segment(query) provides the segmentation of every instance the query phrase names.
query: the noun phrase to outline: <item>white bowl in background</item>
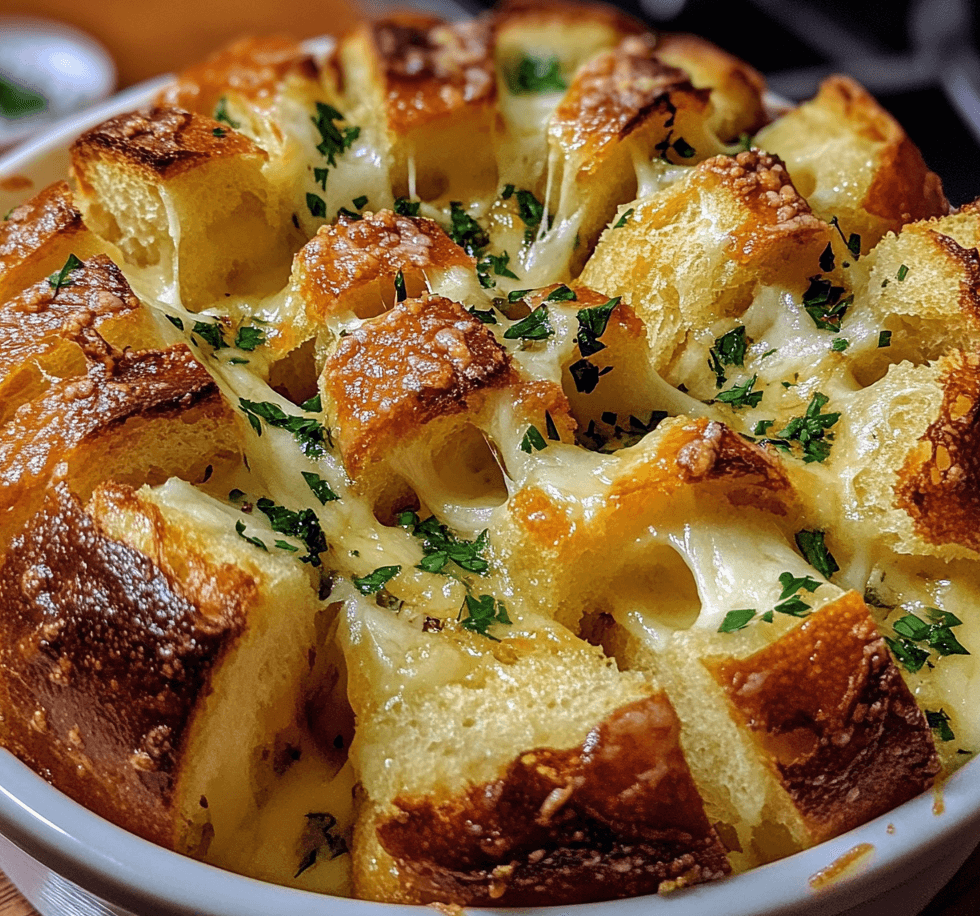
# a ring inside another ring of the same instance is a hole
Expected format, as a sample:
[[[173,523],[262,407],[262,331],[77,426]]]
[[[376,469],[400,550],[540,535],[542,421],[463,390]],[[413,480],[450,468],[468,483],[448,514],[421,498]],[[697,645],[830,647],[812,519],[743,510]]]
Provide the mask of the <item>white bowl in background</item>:
[[[43,916],[343,916],[417,916],[430,910],[324,896],[249,879],[187,858],[141,839],[106,821],[62,794],[5,751],[0,751],[0,867]],[[576,906],[520,909],[524,916],[916,916],[955,873],[980,841],[980,764],[971,761],[941,786],[846,834],[801,853],[741,875],[667,895]],[[132,88],[99,106],[67,120],[0,159],[0,214],[67,174],[69,145],[78,134],[107,118],[147,104],[170,77],[161,78]],[[857,858],[851,867],[828,879],[851,854]],[[468,913],[514,914],[515,909],[467,910]],[[5,180],[16,176],[30,180],[31,186]]]

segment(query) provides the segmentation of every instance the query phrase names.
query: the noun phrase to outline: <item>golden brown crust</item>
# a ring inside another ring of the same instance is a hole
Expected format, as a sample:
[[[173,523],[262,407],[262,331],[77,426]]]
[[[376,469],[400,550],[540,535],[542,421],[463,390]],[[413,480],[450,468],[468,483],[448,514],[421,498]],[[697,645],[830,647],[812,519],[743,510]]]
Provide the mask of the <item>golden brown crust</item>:
[[[664,885],[691,885],[721,877],[730,871],[725,851],[708,821],[679,744],[680,725],[666,696],[655,695],[620,708],[596,726],[580,747],[567,750],[544,748],[521,754],[497,781],[469,788],[463,795],[446,800],[396,798],[399,813],[377,825],[379,841],[394,858],[415,901],[474,905],[530,906],[582,903],[657,892]]]
[[[884,220],[887,228],[897,232],[905,223],[946,214],[950,210],[939,177],[928,169],[918,149],[895,119],[858,83],[849,77],[836,75],[823,82],[815,102],[837,109],[847,121],[855,123],[863,136],[883,145],[872,182],[861,205],[867,212]]]
[[[53,784],[87,807],[145,838],[172,848],[179,838],[175,793],[188,726],[208,687],[211,672],[233,645],[245,625],[242,609],[256,586],[236,569],[210,566],[207,576],[222,584],[223,604],[204,613],[176,582],[141,553],[104,536],[64,484],[50,490],[42,509],[12,544],[0,573],[0,694],[5,745]],[[114,498],[126,499],[125,491],[115,491]]]
[[[385,307],[384,286],[388,290],[387,302],[393,300],[393,284],[398,271],[402,272],[409,295],[417,295],[424,291],[427,270],[457,266],[473,269],[476,262],[450,239],[437,223],[426,218],[399,216],[387,209],[375,213],[365,212],[362,219],[354,220],[342,217],[334,224],[323,226],[312,240],[297,254],[294,264],[298,292],[305,302],[309,321],[321,325],[330,315],[351,310],[359,317],[368,318],[381,313]]]
[[[770,237],[801,233],[823,237],[826,228],[822,221],[813,215],[807,202],[796,189],[783,163],[778,157],[753,148],[733,156],[718,156],[706,161],[699,166],[705,176],[716,176],[751,213],[754,218],[746,221],[731,235],[732,243],[730,251],[739,263],[748,263],[757,251],[767,249]]]
[[[93,191],[85,177],[86,168],[94,161],[103,158],[125,160],[130,167],[149,174],[151,178],[166,180],[176,177],[214,159],[244,156],[266,158],[266,154],[245,136],[205,116],[174,108],[156,107],[146,111],[129,113],[112,118],[85,133],[74,142],[70,150],[75,177],[88,192]]]
[[[4,340],[0,353],[0,379],[30,359],[37,358],[64,339],[91,346],[100,339],[95,329],[103,322],[135,312],[142,308],[118,267],[106,256],[100,254],[66,275],[65,284],[56,288],[46,279],[39,282],[8,302],[0,308],[0,339]]]
[[[972,324],[980,327],[980,252],[975,248],[966,248],[959,245],[955,239],[936,230],[928,230],[929,235],[933,238],[937,246],[962,272],[963,278],[960,282],[960,293],[959,300],[960,310],[966,319]]]
[[[448,117],[454,112],[468,106],[492,104],[496,97],[496,89],[489,23],[485,19],[451,24],[424,14],[403,13],[363,26],[368,33],[381,70],[389,130],[400,136],[425,124]]]
[[[568,91],[552,117],[548,132],[567,154],[574,152],[588,166],[595,167],[606,147],[623,140],[648,121],[659,119],[667,129],[673,124],[679,105],[688,104],[685,97],[696,98],[704,105],[709,95],[707,90],[695,90],[684,72],[659,61],[655,54],[655,37],[648,35],[625,37],[618,47],[599,55],[579,69]]]
[[[783,784],[817,840],[827,839],[900,805],[929,787],[941,769],[929,726],[894,662],[863,600],[853,591],[817,612],[784,637],[746,659],[721,661],[712,666],[715,677],[726,691],[738,714],[773,760]]]
[[[383,452],[436,417],[454,415],[471,408],[487,389],[503,387],[512,380],[510,357],[484,325],[456,303],[437,296],[429,295],[397,304],[391,311],[341,338],[334,352],[328,357],[321,379],[340,431],[342,457],[352,477]]]
[[[784,515],[793,498],[792,486],[779,461],[757,445],[749,442],[720,422],[702,419],[670,429],[659,444],[656,459],[618,480],[609,494],[609,504],[631,513],[648,503],[655,506],[663,503],[663,497],[684,485],[718,485],[731,503],[739,505],[752,505],[780,515]]]
[[[906,511],[912,519],[916,533],[929,543],[937,544],[954,543],[980,551],[980,439],[977,422],[980,411],[980,359],[977,355],[957,352],[949,358],[941,379],[943,398],[938,417],[928,428],[920,440],[920,448],[913,449],[899,473],[895,493],[895,505]]]
[[[264,108],[270,106],[280,85],[293,73],[314,81],[318,75],[318,69],[312,57],[304,52],[296,41],[284,35],[243,38],[222,49],[202,63],[184,70],[175,82],[160,92],[156,99],[157,106],[182,109],[212,116],[222,97],[230,92]]]
[[[0,277],[36,253],[55,236],[71,235],[85,231],[80,211],[75,207],[70,188],[66,181],[58,181],[44,189],[35,196],[10,212],[4,221],[0,222]]]
[[[101,467],[100,443],[125,435],[126,424],[182,417],[188,420],[210,418],[218,427],[234,423],[213,380],[183,344],[168,350],[102,355],[104,362],[90,362],[86,375],[56,381],[41,396],[21,406],[0,432],[0,503],[4,516],[0,526],[5,532],[32,514],[50,481],[80,475],[87,479],[103,480],[110,469]],[[133,463],[143,469],[139,461],[152,457],[137,455]],[[162,453],[158,459],[165,467],[168,463]],[[140,441],[129,435],[130,444]],[[183,469],[171,468],[171,474]]]

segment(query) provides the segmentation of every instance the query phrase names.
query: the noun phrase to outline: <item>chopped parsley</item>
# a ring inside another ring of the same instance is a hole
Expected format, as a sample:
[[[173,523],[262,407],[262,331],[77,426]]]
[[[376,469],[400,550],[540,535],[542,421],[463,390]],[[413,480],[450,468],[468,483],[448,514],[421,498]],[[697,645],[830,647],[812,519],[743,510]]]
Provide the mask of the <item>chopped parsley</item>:
[[[513,290],[508,293],[507,300],[510,304],[516,302],[522,299],[534,290],[530,289],[521,289],[519,290]]]
[[[521,450],[529,454],[536,450],[542,450],[547,447],[547,443],[537,428],[532,425],[527,430],[523,438],[520,446]]]
[[[318,393],[305,401],[300,405],[301,409],[307,412],[318,412],[322,411],[322,403],[320,394]]]
[[[68,278],[72,272],[82,267],[83,263],[76,255],[72,253],[68,257],[62,268],[48,277],[48,282],[51,288],[55,291],[55,296],[60,289],[73,285],[74,281]]]
[[[307,824],[302,837],[302,845],[310,847],[309,851],[303,855],[294,878],[298,877],[315,864],[320,854],[325,852],[330,860],[348,852],[346,840],[341,834],[333,832],[337,825],[336,817],[328,813],[306,813]]]
[[[352,203],[357,210],[360,210],[364,208],[368,202],[368,198],[365,194],[352,199]]]
[[[896,278],[899,282],[904,281],[908,274],[909,268],[903,263],[899,268],[896,275]]]
[[[861,249],[861,236],[857,233],[852,233],[846,237],[841,227],[838,219],[835,215],[830,221],[830,225],[835,228],[850,253],[856,258],[860,257]]]
[[[754,375],[740,385],[733,385],[730,389],[720,392],[717,396],[716,401],[728,404],[734,409],[758,406],[763,396],[763,391],[753,391],[758,376]]]
[[[470,256],[478,258],[484,249],[489,243],[489,235],[472,216],[467,213],[460,201],[451,201],[450,226],[446,232],[454,242],[465,250]]]
[[[559,286],[546,296],[545,302],[558,301],[576,301],[576,293],[565,284]]]
[[[233,129],[237,129],[241,126],[239,122],[232,119],[228,113],[227,104],[227,97],[222,96],[217,103],[213,117],[215,121],[222,122],[226,124]]]
[[[625,227],[630,218],[636,210],[631,207],[623,213],[612,228],[616,229]]]
[[[521,189],[516,192],[516,196],[518,207],[518,215],[525,225],[524,242],[528,245],[532,243],[545,217],[544,205],[539,201],[531,191]],[[545,227],[550,228],[550,216]]]
[[[399,270],[396,275],[394,280],[394,284],[397,302],[404,302],[407,298],[407,291],[403,271]]]
[[[839,570],[839,565],[825,544],[825,532],[821,530],[801,530],[794,535],[796,543],[802,554],[809,564],[828,580]]]
[[[478,309],[474,306],[472,306],[466,311],[470,314],[484,324],[497,324],[498,322],[493,309],[483,310]]]
[[[613,309],[621,302],[621,297],[616,297],[609,300],[603,305],[582,309],[577,312],[577,318],[579,325],[576,339],[583,358],[602,351],[607,346],[598,339],[604,334]]]
[[[552,441],[560,441],[560,435],[550,412],[546,411],[545,415],[546,425],[546,430],[547,438]]]
[[[602,376],[612,371],[612,365],[600,369],[588,360],[583,358],[571,365],[569,369],[578,392],[589,394],[594,390]]]
[[[498,255],[489,254],[479,260],[477,264],[477,275],[482,288],[490,288],[497,285],[490,275],[491,269],[495,275],[517,280],[519,277],[507,267],[511,256],[505,251]]]
[[[776,433],[775,437],[764,440],[773,444],[784,451],[789,451],[791,442],[799,442],[804,463],[823,462],[829,456],[834,434],[826,432],[840,420],[840,413],[836,412],[821,413],[822,409],[829,400],[827,396],[815,391],[803,417],[793,417],[784,428]]]
[[[420,213],[421,201],[413,201],[406,197],[400,197],[395,199],[394,204],[394,210],[396,214],[409,217],[418,217]]]
[[[510,199],[513,195],[515,191],[515,185],[508,182],[504,187],[500,195],[502,200],[506,200]]]
[[[512,340],[538,341],[547,339],[555,333],[549,319],[548,308],[544,305],[539,305],[530,314],[507,329],[503,335],[505,339]]]
[[[668,416],[667,411],[651,411],[650,419],[645,423],[632,414],[624,426],[619,423],[617,414],[608,411],[601,414],[602,423],[613,427],[611,434],[603,433],[596,425],[595,421],[590,421],[587,429],[576,434],[579,443],[590,450],[611,453],[623,448],[632,447],[658,426]]]
[[[397,524],[410,530],[415,537],[421,540],[424,556],[417,568],[433,573],[443,572],[447,564],[451,562],[465,571],[484,575],[490,566],[484,555],[488,542],[488,533],[485,529],[473,542],[458,538],[446,525],[441,524],[433,515],[421,522],[417,513],[409,511],[400,513]]]
[[[210,322],[198,321],[193,325],[191,333],[197,336],[215,350],[227,348],[228,344],[224,341],[222,325],[217,322]]]
[[[850,346],[849,342],[846,338],[836,337],[831,344],[831,349],[835,352],[842,352]]]
[[[316,218],[326,218],[326,205],[324,200],[319,196],[313,193],[306,192],[306,200],[307,206],[312,216]]]
[[[672,149],[679,156],[684,159],[691,158],[696,154],[696,150],[682,137],[673,140],[673,131],[669,130],[665,138],[656,144],[654,148],[658,154],[659,158],[669,162],[668,152]]]
[[[785,572],[779,575],[779,582],[782,588],[782,592],[779,600],[783,600],[793,595],[801,589],[811,593],[821,586],[821,583],[809,576],[799,577],[795,577],[789,572]]]
[[[563,92],[569,87],[561,72],[560,60],[557,56],[541,57],[525,54],[521,58],[516,67],[507,74],[507,83],[512,94],[517,95],[538,94],[550,92]]]
[[[970,655],[969,651],[959,643],[952,631],[954,627],[961,625],[962,621],[951,613],[934,608],[927,608],[929,623],[912,614],[905,615],[894,622],[893,628],[897,638],[885,636],[887,644],[898,661],[910,672],[918,672],[927,661],[932,666],[930,649],[939,657],[954,655]]]
[[[930,728],[935,732],[940,741],[947,742],[955,739],[955,735],[949,724],[950,718],[943,708],[937,711],[925,710],[926,719]]]
[[[820,257],[819,262],[820,270],[825,273],[833,271],[835,264],[835,257],[832,245],[829,241],[826,247]]]
[[[723,633],[734,632],[743,628],[752,620],[756,613],[755,609],[737,609],[728,612],[718,630],[718,632]]]
[[[237,520],[235,527],[236,533],[247,542],[256,547],[268,552],[268,549],[264,542],[255,537],[251,537],[245,534],[245,523],[241,520]]]
[[[494,641],[501,641],[489,632],[489,628],[495,623],[504,624],[511,624],[504,604],[490,595],[482,595],[478,597],[467,595],[458,615],[463,628],[479,634]],[[467,616],[462,618],[463,610],[467,611]]]
[[[344,217],[351,221],[357,221],[362,219],[362,216],[357,212],[346,207],[340,207],[337,212],[337,218]]]
[[[298,538],[306,546],[308,554],[299,559],[303,562],[309,563],[315,567],[321,565],[319,555],[329,549],[324,533],[315,512],[309,508],[296,511],[278,505],[271,500],[263,497],[258,500],[255,505],[257,509],[267,516],[273,530],[277,533]]]
[[[672,145],[675,152],[683,158],[690,158],[694,156],[696,151],[683,137],[679,137]]]
[[[226,130],[222,128],[218,127],[213,129],[212,132],[213,136],[218,138],[222,138],[226,136]]]
[[[313,171],[315,180],[325,192],[326,186],[326,181],[329,174],[329,169],[327,168],[314,167]]]
[[[845,288],[833,285],[831,281],[819,276],[810,277],[810,284],[803,297],[803,306],[814,322],[817,328],[839,333],[844,315],[853,301],[853,295],[843,299]]]
[[[774,425],[775,421],[773,420],[759,420],[755,425],[753,429],[753,434],[756,436],[765,436],[770,428]]]
[[[326,437],[326,429],[315,419],[300,417],[288,414],[271,402],[258,402],[240,398],[239,404],[257,435],[262,435],[261,419],[273,427],[283,429],[291,433],[299,443],[303,453],[309,457],[322,457],[325,452],[324,444]]]
[[[256,348],[264,343],[266,339],[264,331],[253,326],[240,326],[236,334],[235,343],[235,347],[244,351],[254,351]]]
[[[340,498],[332,489],[327,482],[316,473],[303,471],[302,475],[307,484],[319,502],[323,505],[331,501],[339,500]]]
[[[351,577],[354,585],[363,596],[379,592],[392,579],[400,573],[402,567],[398,565],[391,565],[378,568],[368,575],[363,577]]]
[[[709,351],[708,364],[716,376],[716,387],[720,389],[727,380],[723,366],[732,366],[743,367],[747,344],[744,326],[738,326],[716,339]]]
[[[360,133],[360,128],[356,126],[349,126],[342,130],[333,122],[344,121],[344,116],[332,106],[321,102],[316,102],[317,115],[311,118],[321,137],[321,141],[316,147],[318,152],[326,158],[330,166],[336,166],[336,157],[342,154],[353,145]]]
[[[773,611],[800,618],[809,616],[811,610],[811,606],[807,604],[798,597],[793,597],[775,605]]]
[[[886,348],[891,345],[892,335],[893,332],[889,330],[882,330],[879,334],[877,346],[879,348]]]

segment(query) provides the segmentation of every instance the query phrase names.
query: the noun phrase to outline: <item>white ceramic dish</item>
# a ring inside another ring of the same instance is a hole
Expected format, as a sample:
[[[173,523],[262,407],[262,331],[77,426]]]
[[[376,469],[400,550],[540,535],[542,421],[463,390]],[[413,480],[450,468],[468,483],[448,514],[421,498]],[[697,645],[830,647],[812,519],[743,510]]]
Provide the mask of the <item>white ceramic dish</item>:
[[[199,863],[146,842],[100,818],[60,793],[6,752],[0,751],[0,867],[44,916],[319,916],[417,916],[430,910],[327,897],[255,881]],[[916,916],[980,843],[980,764],[971,761],[940,789],[930,792],[857,829],[803,853],[730,879],[668,895],[570,907],[523,909],[530,916],[788,916]],[[0,213],[67,173],[69,144],[79,133],[105,119],[148,103],[168,77],[129,90],[104,104],[72,118],[0,159]],[[860,852],[852,866],[830,880],[819,881],[853,851]],[[31,180],[32,188],[5,181],[15,175]],[[505,914],[516,912],[501,909],[480,912]]]

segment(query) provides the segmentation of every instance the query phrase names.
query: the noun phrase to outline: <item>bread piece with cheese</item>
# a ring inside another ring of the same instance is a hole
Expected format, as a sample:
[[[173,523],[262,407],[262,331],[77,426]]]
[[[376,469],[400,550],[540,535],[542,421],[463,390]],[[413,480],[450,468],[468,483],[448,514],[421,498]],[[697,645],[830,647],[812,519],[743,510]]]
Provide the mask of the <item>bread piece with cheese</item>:
[[[250,138],[269,155],[262,172],[279,190],[293,221],[299,224],[305,236],[310,238],[325,220],[332,220],[341,207],[353,208],[352,201],[365,195],[373,208],[391,203],[387,176],[375,167],[375,159],[356,125],[345,122],[336,62],[333,55],[310,54],[295,41],[284,36],[241,38],[202,63],[182,72],[175,83],[163,90],[156,99],[159,105],[192,111],[221,121],[221,130],[235,130]]]
[[[141,349],[162,345],[163,339],[152,313],[136,299],[118,268],[103,254],[60,274],[71,262],[65,261],[53,280],[43,279],[0,305],[0,338],[4,343],[0,356],[0,423],[6,422],[21,405],[38,396],[57,380],[86,374],[86,352],[108,345],[121,350],[126,347]]]
[[[854,290],[854,302],[842,324],[842,332],[855,347],[850,357],[860,382],[869,384],[882,376],[889,366],[907,359],[917,365],[933,361],[952,349],[975,350],[980,344],[980,256],[976,250],[980,240],[980,213],[970,206],[952,215],[909,223],[883,239],[847,273]],[[886,341],[881,340],[882,331],[886,332]]]
[[[146,482],[159,483],[174,475],[194,481],[203,480],[210,465],[213,470],[238,464],[241,458],[237,424],[210,376],[183,345],[164,350],[105,354],[103,359],[90,361],[83,373],[56,381],[32,400],[21,405],[0,429],[0,524],[4,544],[37,510],[50,482],[66,481],[83,500],[103,481],[114,480],[138,486]]]
[[[427,632],[420,616],[378,608],[357,597],[347,601],[341,635],[350,673],[350,694],[359,724],[352,752],[362,793],[353,846],[355,891],[361,896],[390,902],[520,906],[580,903],[653,892],[718,878],[728,871],[724,850],[702,811],[678,744],[676,718],[664,697],[640,676],[622,673],[598,650],[552,624],[514,616],[511,625],[494,624],[490,639],[450,621]],[[501,717],[502,708],[519,712]]]
[[[644,31],[642,24],[613,7],[596,4],[583,5],[562,0],[537,3],[516,0],[496,6],[493,16],[495,66],[497,71],[498,109],[504,125],[494,134],[500,186],[509,183],[532,192],[540,199],[544,198],[548,151],[546,127],[550,118],[578,69],[596,54],[616,46],[624,37]]]
[[[86,509],[63,483],[49,490],[41,508],[11,545],[0,574],[0,622],[4,678],[0,690],[5,745],[76,800],[123,827],[164,846],[225,866],[280,778],[295,761],[319,754],[305,729],[305,702],[319,675],[315,657],[329,612],[319,599],[306,568],[283,552],[267,553],[247,543],[235,532],[236,511],[223,507],[177,480],[157,490],[135,490],[112,483],[98,488]],[[338,769],[322,756],[322,779],[327,783]]]
[[[117,116],[83,134],[71,147],[72,170],[79,187],[78,202],[90,229],[119,247],[132,267],[146,269],[161,284],[160,297],[197,310],[233,292],[261,293],[276,290],[285,282],[291,255],[301,242],[277,191],[262,171],[268,155],[248,138],[207,117],[175,109],[159,108]]]
[[[20,206],[12,210],[0,224],[0,303],[4,303],[31,285],[61,270],[71,254],[82,260],[107,251],[107,245],[86,229],[67,182],[59,181],[49,186]]]
[[[490,26],[485,19],[450,24],[430,15],[405,13],[364,24],[343,40],[338,52],[351,119],[375,139],[380,167],[388,171],[393,196],[429,199],[469,199],[497,184],[492,138],[496,93]]]
[[[625,221],[606,230],[580,277],[582,283],[631,305],[646,325],[654,366],[669,379],[671,364],[693,330],[726,316],[738,316],[746,310],[760,285],[797,284],[816,269],[819,256],[830,240],[830,228],[813,214],[780,160],[756,149],[733,156],[718,156],[699,164],[678,181],[651,197],[636,201]]]
[[[755,135],[754,144],[783,158],[796,186],[817,215],[828,221],[836,216],[845,235],[858,234],[861,253],[867,253],[888,231],[897,231],[906,223],[947,213],[949,209],[939,177],[928,169],[919,151],[895,119],[856,82],[845,76],[833,76],[824,81],[816,97],[792,110]]]
[[[978,556],[980,507],[977,497],[976,417],[980,404],[980,361],[975,354],[955,350],[935,363],[915,368],[907,362],[890,368],[884,378],[856,395],[842,416],[839,442],[831,456],[831,467],[845,483],[848,515],[856,536],[873,542],[879,539],[898,552],[949,558]]]

